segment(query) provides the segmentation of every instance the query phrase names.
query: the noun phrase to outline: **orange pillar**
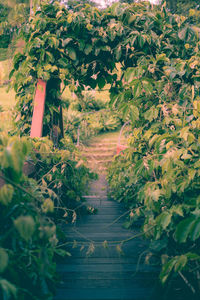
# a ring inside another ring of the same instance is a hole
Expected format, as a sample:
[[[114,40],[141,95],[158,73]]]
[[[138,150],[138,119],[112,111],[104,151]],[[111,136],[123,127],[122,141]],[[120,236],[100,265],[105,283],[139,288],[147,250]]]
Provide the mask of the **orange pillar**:
[[[37,137],[42,137],[43,122],[44,110],[45,106],[46,90],[46,82],[40,79],[39,78],[37,85],[35,97],[34,102],[33,118],[32,119],[31,131],[30,135],[32,138]]]

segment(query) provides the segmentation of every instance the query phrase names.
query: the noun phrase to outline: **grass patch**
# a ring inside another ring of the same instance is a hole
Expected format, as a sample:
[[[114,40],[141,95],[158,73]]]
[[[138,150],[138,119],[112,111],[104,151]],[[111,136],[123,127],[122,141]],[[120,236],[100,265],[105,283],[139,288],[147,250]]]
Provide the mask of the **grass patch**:
[[[9,110],[14,107],[15,103],[15,94],[14,90],[9,90],[11,91],[7,92],[7,87],[0,87],[0,107],[1,105],[4,111],[5,111]]]
[[[7,91],[7,87],[0,87],[0,107],[2,108],[2,112],[0,112],[0,131],[8,132],[12,127],[12,111],[14,107],[15,103],[15,92],[12,90],[11,89],[8,93]]]

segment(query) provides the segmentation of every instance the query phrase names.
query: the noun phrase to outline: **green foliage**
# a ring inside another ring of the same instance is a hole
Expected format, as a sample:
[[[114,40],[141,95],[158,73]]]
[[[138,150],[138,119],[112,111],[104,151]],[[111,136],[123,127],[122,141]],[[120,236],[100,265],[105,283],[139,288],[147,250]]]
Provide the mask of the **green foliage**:
[[[195,32],[189,25],[187,19],[166,14],[164,7],[161,12],[156,14],[159,18],[160,39],[154,40],[154,34],[147,34],[147,28],[151,23],[151,15],[146,15],[144,31],[137,32],[134,40],[134,45],[140,48],[145,43],[151,47],[157,43],[156,52],[148,55],[140,54],[134,67],[127,68],[122,75],[124,79],[123,88],[119,94],[112,95],[112,103],[117,107],[123,110],[125,116],[130,118],[132,125],[132,132],[129,138],[129,146],[124,156],[117,157],[110,170],[108,176],[113,196],[120,201],[124,201],[133,211],[133,218],[127,221],[126,226],[130,226],[139,217],[144,217],[143,230],[144,234],[151,240],[151,249],[162,264],[162,270],[160,276],[162,282],[164,283],[175,274],[183,276],[195,292],[199,293],[198,287],[199,247],[199,222],[200,167],[199,160],[200,151],[199,142],[200,127],[199,92],[200,87],[199,82],[200,63],[199,56],[199,41]],[[136,45],[135,40],[140,37]],[[193,279],[190,283],[191,273]]]
[[[115,4],[106,11],[101,10],[87,5],[78,12],[70,10],[54,1],[50,4],[43,0],[40,7],[28,24],[24,29],[24,38],[26,42],[26,46],[23,53],[17,54],[14,59],[14,68],[9,76],[13,78],[13,86],[16,92],[17,104],[16,124],[20,134],[28,134],[30,130],[33,97],[35,90],[37,77],[47,81],[48,93],[46,104],[46,110],[45,127],[48,123],[50,128],[44,129],[44,135],[49,135],[49,131],[52,127],[51,120],[53,119],[52,112],[57,110],[60,103],[60,83],[69,86],[70,90],[80,95],[85,86],[89,86],[93,89],[98,86],[101,90],[107,84],[112,84],[111,92],[116,89],[116,85],[120,84],[121,80],[117,81],[116,66],[116,62],[128,62],[132,64],[135,60],[131,54],[134,47],[131,36],[136,34],[132,29],[135,15],[142,10],[147,11],[148,7],[145,5],[135,3],[133,7],[125,4]],[[147,55],[151,50],[144,48],[145,38],[138,35],[140,49],[147,50]],[[127,46],[127,42],[130,42],[130,46]],[[138,92],[141,87],[139,83]],[[137,18],[142,18],[139,14]]]
[[[47,299],[52,293],[53,282],[55,279],[55,264],[53,261],[54,254],[58,241],[56,237],[56,227],[53,222],[49,220],[47,215],[41,209],[42,203],[46,200],[39,185],[33,180],[28,178],[24,175],[22,170],[25,159],[30,155],[31,145],[27,140],[2,136],[0,142],[0,177],[5,179],[5,183],[0,189],[0,214],[1,224],[0,235],[1,239],[0,246],[0,295],[1,299]]]
[[[69,138],[61,140],[60,149],[54,149],[52,142],[45,138],[34,141],[34,148],[36,149],[35,156],[31,156],[34,161],[36,169],[38,170],[35,178],[41,183],[48,201],[43,206],[43,210],[52,212],[52,204],[49,199],[54,200],[54,206],[58,208],[58,213],[64,214],[62,210],[65,209],[73,209],[80,205],[82,200],[82,195],[86,193],[89,179],[94,178],[94,174],[89,172],[89,169],[85,167],[84,163],[80,154]],[[70,212],[68,215],[70,221]]]
[[[110,84],[111,105],[118,108],[124,119],[130,119],[132,124],[132,133],[129,139],[129,147],[125,152],[125,156],[117,157],[108,176],[114,196],[131,207],[132,211],[129,223],[140,216],[144,216],[143,232],[152,242],[152,251],[156,252],[162,264],[161,281],[165,282],[172,274],[177,273],[187,277],[191,272],[197,283],[199,263],[199,178],[200,174],[199,155],[200,150],[199,145],[200,113],[199,109],[200,53],[199,29],[191,26],[191,19],[170,14],[164,6],[151,11],[147,3],[135,3],[131,5],[123,3],[116,3],[105,11],[86,5],[79,11],[70,11],[60,5],[55,0],[51,5],[45,1],[26,27],[24,33],[26,47],[23,54],[17,54],[14,60],[13,83],[18,100],[17,107],[19,115],[17,125],[21,133],[29,133],[32,114],[32,104],[37,78],[46,79],[48,87],[47,108],[48,112],[45,125],[51,127],[52,112],[58,109],[60,93],[59,89],[61,82],[69,86],[71,91],[80,95],[85,86],[102,89],[106,84]],[[12,154],[8,151],[6,158],[13,166],[13,180],[21,180],[20,164],[13,165]],[[102,131],[113,127],[113,120],[109,121],[102,116],[103,124]],[[52,211],[52,203],[46,199],[43,211]],[[116,66],[117,61],[122,67],[119,75]]]
[[[104,110],[100,110],[96,112],[82,113],[73,110],[69,110],[69,111],[64,113],[64,121],[65,127],[64,129],[66,134],[71,138],[73,142],[77,142],[78,136],[79,133],[79,142],[83,143],[87,143],[88,140],[93,136],[103,132],[114,131],[120,127],[121,123],[121,119],[117,115],[117,114],[111,111]]]
[[[88,183],[88,179],[93,176],[84,165],[73,145],[68,141],[62,141],[62,149],[54,150],[52,142],[46,139],[32,141],[22,138],[12,137],[12,138],[2,135],[0,141],[0,180],[4,179],[0,189],[0,299],[52,299],[55,288],[56,276],[56,271],[55,256],[60,255],[64,256],[69,254],[65,250],[58,247],[59,243],[58,236],[61,237],[61,230],[55,222],[58,218],[66,222],[75,222],[77,215],[76,211],[77,206],[82,206],[82,194],[85,190]],[[34,164],[35,170],[31,176],[33,178],[28,178],[23,171],[26,165],[25,160],[29,165]]]

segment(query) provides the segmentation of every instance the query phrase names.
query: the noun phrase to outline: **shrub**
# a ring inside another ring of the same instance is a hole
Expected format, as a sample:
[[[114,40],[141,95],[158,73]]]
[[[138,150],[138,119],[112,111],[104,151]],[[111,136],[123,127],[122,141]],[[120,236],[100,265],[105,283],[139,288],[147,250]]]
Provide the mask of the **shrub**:
[[[81,206],[82,193],[84,192],[90,175],[88,170],[83,164],[73,146],[69,141],[62,140],[62,149],[58,150],[54,150],[52,142],[47,139],[39,139],[32,141],[25,138],[9,137],[2,135],[0,139],[0,180],[1,178],[0,198],[0,299],[39,299],[52,299],[56,280],[56,272],[55,255],[71,255],[58,246],[61,230],[55,222],[62,219],[68,222],[75,221],[77,216],[77,206]],[[35,170],[31,178],[28,178],[23,171],[25,160],[35,165]]]

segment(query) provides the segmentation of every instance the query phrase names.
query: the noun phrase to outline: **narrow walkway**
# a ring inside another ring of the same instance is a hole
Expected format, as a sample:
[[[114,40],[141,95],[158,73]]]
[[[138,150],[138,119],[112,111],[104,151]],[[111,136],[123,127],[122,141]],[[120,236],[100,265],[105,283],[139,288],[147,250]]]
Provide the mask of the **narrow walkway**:
[[[137,237],[124,244],[120,250],[121,242],[139,233],[139,229],[128,230],[123,228],[124,217],[118,218],[127,212],[122,205],[107,198],[108,188],[105,177],[106,165],[111,159],[115,153],[116,149],[117,134],[108,134],[94,139],[87,149],[86,147],[83,151],[87,157],[90,167],[97,170],[99,174],[99,179],[91,183],[90,193],[86,198],[88,204],[98,209],[97,215],[88,215],[84,216],[74,225],[66,225],[65,231],[69,241],[75,241],[72,246],[67,249],[73,255],[65,259],[62,263],[58,265],[58,272],[60,273],[62,281],[57,290],[57,294],[55,300],[145,300],[151,299],[157,276],[156,270],[152,267],[144,264],[144,254],[141,258],[141,255],[146,249],[146,242],[141,238]],[[141,259],[138,265],[139,259]]]

